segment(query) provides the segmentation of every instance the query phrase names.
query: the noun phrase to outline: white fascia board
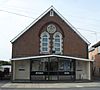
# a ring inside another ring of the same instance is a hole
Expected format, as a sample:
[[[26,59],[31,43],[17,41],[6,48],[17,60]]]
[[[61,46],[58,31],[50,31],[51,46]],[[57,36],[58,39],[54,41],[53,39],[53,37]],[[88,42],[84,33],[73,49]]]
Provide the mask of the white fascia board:
[[[93,60],[87,59],[74,57],[68,56],[56,55],[55,56],[55,57],[59,57],[64,58],[72,59],[84,61],[95,61]]]
[[[19,58],[15,58],[9,59],[13,61],[14,60],[26,60],[39,58],[47,58],[52,57],[65,58],[78,60],[83,61],[95,61],[93,60],[87,59],[74,57],[67,56],[57,55],[44,55],[40,56],[36,56],[26,57]]]
[[[33,25],[46,14],[52,9],[53,9],[53,11],[57,13],[57,15],[63,19],[72,29],[73,30],[85,41],[89,46],[90,44],[90,42],[82,35],[81,34],[72,24],[68,22],[68,20],[63,17],[52,5],[50,8],[49,8],[42,14],[36,19],[28,26],[21,32],[14,38],[11,40],[11,44],[12,43],[17,39],[25,32]]]

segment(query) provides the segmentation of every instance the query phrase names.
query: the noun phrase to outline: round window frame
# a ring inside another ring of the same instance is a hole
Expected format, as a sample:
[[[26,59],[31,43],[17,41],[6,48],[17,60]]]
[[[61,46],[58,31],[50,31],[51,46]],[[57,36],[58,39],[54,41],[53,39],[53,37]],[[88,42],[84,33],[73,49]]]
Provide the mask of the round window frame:
[[[52,34],[56,32],[56,28],[54,24],[49,24],[47,27],[47,32]]]

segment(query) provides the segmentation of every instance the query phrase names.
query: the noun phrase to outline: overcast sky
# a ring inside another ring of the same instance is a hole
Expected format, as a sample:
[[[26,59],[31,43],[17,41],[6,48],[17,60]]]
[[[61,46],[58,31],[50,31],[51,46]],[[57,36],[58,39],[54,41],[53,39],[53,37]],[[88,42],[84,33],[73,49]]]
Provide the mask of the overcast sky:
[[[75,27],[76,27],[79,32],[89,41],[93,44],[94,43],[98,41],[99,41],[100,35],[100,0],[0,0],[0,60],[9,60],[11,57],[11,45],[10,41],[19,33],[35,19],[47,9],[52,5]]]

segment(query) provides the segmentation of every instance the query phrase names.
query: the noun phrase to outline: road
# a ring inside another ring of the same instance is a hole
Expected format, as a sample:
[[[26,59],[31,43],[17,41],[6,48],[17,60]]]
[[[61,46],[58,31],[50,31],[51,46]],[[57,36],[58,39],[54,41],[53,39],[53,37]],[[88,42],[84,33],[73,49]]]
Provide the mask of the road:
[[[1,90],[100,90],[100,88],[94,87],[96,88],[75,88],[65,89],[67,88],[63,89],[0,89]]]

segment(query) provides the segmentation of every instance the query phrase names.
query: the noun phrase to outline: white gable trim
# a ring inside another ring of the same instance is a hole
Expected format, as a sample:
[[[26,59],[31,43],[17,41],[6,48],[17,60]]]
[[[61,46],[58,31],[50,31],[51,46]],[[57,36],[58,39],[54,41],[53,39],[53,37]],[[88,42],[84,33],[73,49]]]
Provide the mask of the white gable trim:
[[[65,58],[78,60],[83,61],[95,61],[93,60],[87,59],[74,57],[68,56],[56,55],[44,55],[40,56],[35,56],[27,57],[15,58],[9,59],[13,61],[14,60],[26,60],[39,58],[43,58],[54,57]]]
[[[68,20],[64,18],[52,5],[50,8],[49,8],[42,14],[37,18],[28,26],[21,32],[14,38],[11,40],[11,44],[12,43],[17,39],[25,32],[32,26],[40,19],[52,9],[53,11],[57,13],[57,15],[63,19],[76,33],[89,45],[90,45],[90,42],[82,35],[81,34],[72,24],[67,21]]]

